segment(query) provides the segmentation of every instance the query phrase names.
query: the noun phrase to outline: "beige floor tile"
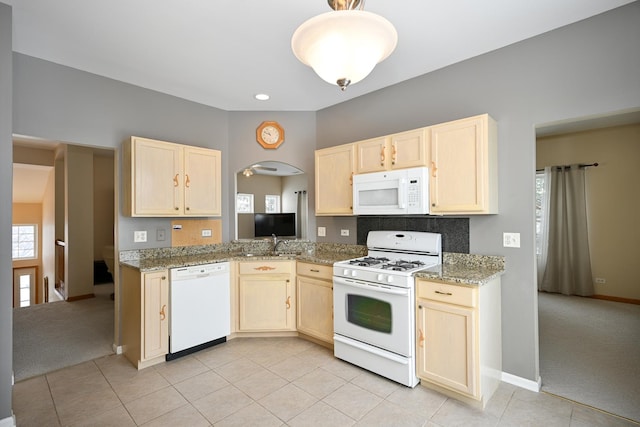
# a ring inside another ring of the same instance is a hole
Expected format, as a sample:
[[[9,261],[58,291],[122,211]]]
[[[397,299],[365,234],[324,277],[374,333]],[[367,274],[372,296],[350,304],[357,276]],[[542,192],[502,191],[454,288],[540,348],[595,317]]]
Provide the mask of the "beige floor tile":
[[[292,356],[285,359],[276,364],[269,366],[268,369],[273,372],[289,381],[292,381],[316,369],[316,366],[304,358],[296,356]]]
[[[286,422],[310,407],[318,400],[308,393],[292,384],[288,385],[257,401],[268,410]]]
[[[176,384],[174,386],[190,403],[204,396],[227,386],[230,383],[213,371],[207,371],[207,372],[200,374]]]
[[[121,404],[120,406],[97,415],[93,415],[70,426],[73,427],[111,427],[115,426],[122,427],[135,427],[136,425],[131,417],[124,407]]]
[[[135,373],[130,377],[118,376],[108,380],[117,395],[123,403],[127,403],[162,389],[170,385],[168,381],[157,372],[151,369],[146,369]]]
[[[214,371],[230,382],[235,382],[243,379],[258,372],[265,370],[265,368],[246,358],[242,358],[230,362],[214,369]]]
[[[258,400],[267,395],[283,387],[289,383],[284,379],[270,371],[264,370],[256,373],[242,380],[235,383],[235,385],[254,400]]]
[[[255,402],[244,393],[233,385],[229,385],[205,396],[193,402],[193,406],[202,414],[205,416],[210,423],[214,424],[245,407]]]
[[[220,421],[214,424],[217,427],[244,427],[248,426],[257,427],[277,427],[283,425],[282,421],[274,415],[255,402],[250,405],[243,408]]]
[[[361,388],[350,383],[347,383],[323,399],[324,402],[355,420],[359,420],[363,417],[375,407],[382,402],[382,398]]]
[[[389,395],[386,400],[406,410],[420,415],[428,419],[432,417],[445,402],[447,397],[437,392],[419,385],[414,388],[400,387]]]
[[[347,381],[321,368],[318,368],[313,371],[299,378],[292,383],[319,399],[322,399],[344,385]]]
[[[226,364],[230,362],[244,357],[244,352],[240,352],[229,342],[198,352],[193,355],[209,368],[213,369]]]
[[[334,360],[333,351],[324,347],[319,346],[315,346],[296,354],[300,357],[304,358],[308,363],[312,364],[317,367],[321,367],[327,364],[332,362]]]
[[[499,419],[493,415],[472,407],[453,399],[448,399],[440,408],[430,420],[438,425],[445,427],[454,426],[497,426]]]
[[[14,385],[12,393],[13,411],[18,425],[27,427],[30,426],[39,427],[44,425],[51,426],[60,426],[54,403],[50,393],[48,384],[44,376],[39,376],[19,382]]]
[[[85,376],[94,374],[100,371],[97,366],[93,361],[89,361],[80,364],[65,368],[46,374],[47,379],[51,386],[55,386],[60,381],[67,383],[76,380],[78,380]]]
[[[181,426],[190,427],[206,427],[211,425],[192,405],[186,404],[148,422],[142,425],[145,427],[183,427]]]
[[[363,370],[361,374],[352,379],[350,382],[360,387],[383,398],[385,398],[395,391],[404,386],[399,384],[384,377]]]
[[[606,413],[596,409],[581,405],[575,404],[573,408],[570,426],[573,427],[600,427],[604,426],[609,427],[637,427],[640,425],[640,421],[636,423],[632,421]]]
[[[305,427],[309,426],[320,427],[346,427],[354,425],[356,421],[344,414],[323,402],[318,402],[311,407],[301,413],[288,422],[288,425],[292,427]]]
[[[426,417],[417,414],[413,412],[407,411],[392,403],[387,401],[383,401],[371,411],[364,416],[356,425],[360,426],[375,427],[392,427],[396,426],[401,427],[421,427],[425,425],[427,421]]]
[[[187,401],[172,387],[167,387],[125,404],[126,408],[138,425],[143,424],[149,421],[187,404]]]
[[[361,368],[356,366],[337,358],[334,358],[322,365],[322,368],[346,380],[346,381],[350,381],[359,375],[366,371]]]
[[[154,366],[153,368],[172,384],[175,384],[184,380],[205,372],[209,370],[209,368],[199,360],[192,356],[186,356],[181,358]]]

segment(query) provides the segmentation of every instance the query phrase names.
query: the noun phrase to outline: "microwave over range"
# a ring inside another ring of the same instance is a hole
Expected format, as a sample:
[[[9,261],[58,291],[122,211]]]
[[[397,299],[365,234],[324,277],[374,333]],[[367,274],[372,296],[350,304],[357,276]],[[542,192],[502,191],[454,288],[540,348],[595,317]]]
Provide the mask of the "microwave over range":
[[[396,215],[429,214],[429,174],[427,166],[412,168],[353,175],[353,215]]]

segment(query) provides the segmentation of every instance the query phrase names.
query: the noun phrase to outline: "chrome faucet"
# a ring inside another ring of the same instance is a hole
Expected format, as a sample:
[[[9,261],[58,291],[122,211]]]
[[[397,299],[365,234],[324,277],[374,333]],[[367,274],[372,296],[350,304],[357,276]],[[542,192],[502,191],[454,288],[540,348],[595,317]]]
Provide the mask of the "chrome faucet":
[[[272,237],[274,246],[273,251],[276,252],[277,252],[278,246],[282,243],[286,245],[287,243],[287,241],[283,239],[278,239],[276,235],[272,233]]]

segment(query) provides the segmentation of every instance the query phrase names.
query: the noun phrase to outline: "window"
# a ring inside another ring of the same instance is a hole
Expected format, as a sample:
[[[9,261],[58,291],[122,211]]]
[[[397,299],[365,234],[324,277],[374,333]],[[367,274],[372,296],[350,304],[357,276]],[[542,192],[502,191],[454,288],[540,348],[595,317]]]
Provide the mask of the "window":
[[[36,259],[36,238],[37,226],[32,224],[25,224],[23,225],[13,225],[12,230],[12,260],[31,259]]]
[[[236,213],[254,213],[254,194],[238,193],[236,197]]]
[[[280,201],[280,196],[278,195],[265,195],[265,213],[279,213],[281,212]]]

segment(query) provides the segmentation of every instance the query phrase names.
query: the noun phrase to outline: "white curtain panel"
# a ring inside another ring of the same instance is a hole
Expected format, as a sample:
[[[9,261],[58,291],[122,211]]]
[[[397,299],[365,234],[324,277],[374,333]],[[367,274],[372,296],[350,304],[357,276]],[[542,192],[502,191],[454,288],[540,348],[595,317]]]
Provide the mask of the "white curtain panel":
[[[550,168],[548,226],[548,239],[546,265],[539,290],[570,295],[589,296],[594,294],[588,239],[585,188],[585,169],[576,164],[569,167],[554,167]]]
[[[537,280],[538,286],[540,289],[546,268],[548,252],[549,232],[549,208],[551,191],[550,193],[551,173],[551,167],[547,166],[544,170],[544,186],[541,204],[541,209],[542,213],[540,221],[540,225],[538,245],[537,256]]]

